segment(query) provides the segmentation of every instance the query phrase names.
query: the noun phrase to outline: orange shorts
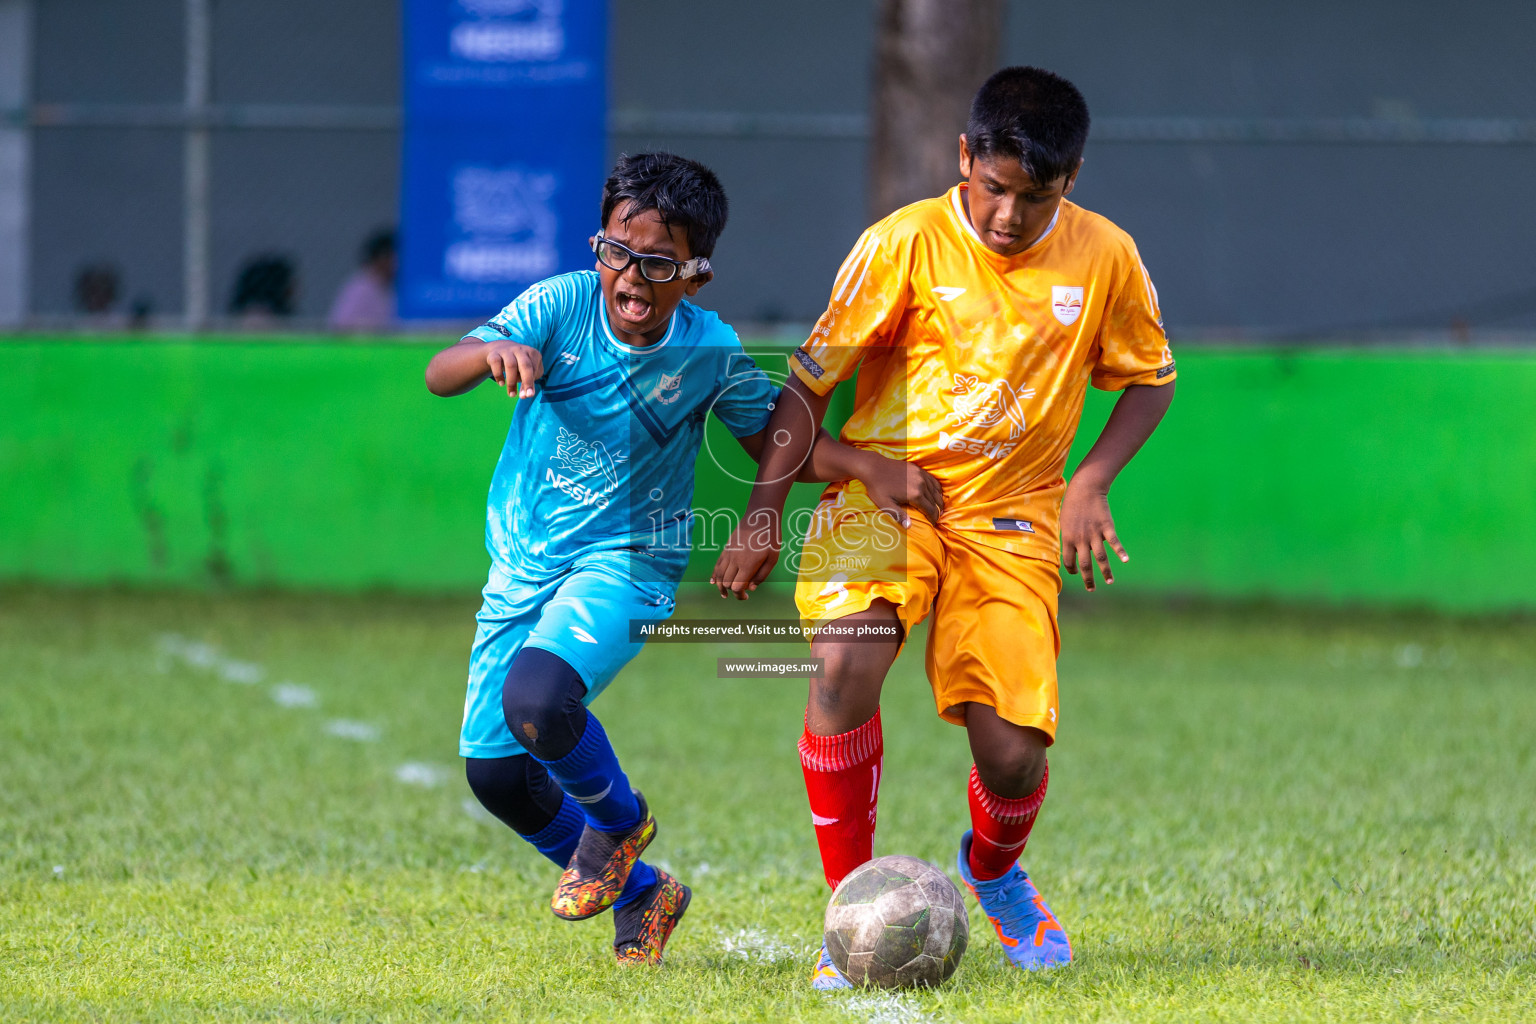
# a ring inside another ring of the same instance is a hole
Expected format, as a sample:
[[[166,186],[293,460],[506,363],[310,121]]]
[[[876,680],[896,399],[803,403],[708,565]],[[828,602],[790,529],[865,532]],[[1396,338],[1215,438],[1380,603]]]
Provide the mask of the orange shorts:
[[[1042,730],[1053,743],[1058,719],[1057,657],[1060,645],[1057,616],[1061,579],[1056,564],[981,544],[969,535],[935,527],[914,510],[910,528],[903,530],[870,503],[861,484],[852,481],[836,494],[822,500],[809,526],[798,569],[796,601],[803,624],[810,632],[830,621],[867,609],[877,597],[894,604],[907,632],[932,614],[925,664],[939,715],[954,724],[964,725],[963,702],[973,701],[992,706],[1005,721]]]

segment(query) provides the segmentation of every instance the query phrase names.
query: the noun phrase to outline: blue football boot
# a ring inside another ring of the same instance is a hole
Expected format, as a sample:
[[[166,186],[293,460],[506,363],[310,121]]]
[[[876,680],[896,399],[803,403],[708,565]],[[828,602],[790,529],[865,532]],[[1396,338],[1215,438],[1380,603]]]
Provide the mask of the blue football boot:
[[[967,887],[977,899],[996,932],[1007,958],[1016,966],[1025,970],[1043,969],[1062,965],[1072,961],[1072,949],[1068,937],[1026,874],[1015,864],[1000,879],[981,881],[974,878],[968,865],[972,834],[968,829],[962,836],[958,858],[958,870]]]
[[[848,989],[853,987],[849,981],[834,965],[824,943],[820,950],[811,981],[811,988],[822,991]]]

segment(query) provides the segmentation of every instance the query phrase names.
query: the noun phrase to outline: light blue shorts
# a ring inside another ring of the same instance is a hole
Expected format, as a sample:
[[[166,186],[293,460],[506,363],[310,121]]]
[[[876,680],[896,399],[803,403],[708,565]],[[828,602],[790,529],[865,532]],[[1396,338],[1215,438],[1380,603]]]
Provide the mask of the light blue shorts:
[[[597,558],[576,565],[570,572],[542,582],[512,578],[493,565],[485,588],[472,650],[459,753],[468,758],[503,758],[525,752],[506,724],[502,701],[503,687],[513,659],[525,645],[545,650],[562,658],[576,670],[588,689],[582,702],[589,705],[640,650],[644,642],[631,642],[631,620],[661,621],[670,617],[675,607],[674,584],[633,581],[624,570],[625,559]]]

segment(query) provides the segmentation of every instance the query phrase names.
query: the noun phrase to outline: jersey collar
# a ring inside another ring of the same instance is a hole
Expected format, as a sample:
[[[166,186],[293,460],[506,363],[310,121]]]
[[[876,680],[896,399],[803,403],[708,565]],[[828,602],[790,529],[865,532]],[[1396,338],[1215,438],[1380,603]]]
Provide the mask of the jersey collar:
[[[1025,249],[1010,256],[1004,256],[987,247],[975,230],[967,214],[961,195],[969,186],[963,182],[950,189],[949,197],[951,213],[965,234],[988,254],[996,259],[1009,260],[1016,259],[1033,251],[1039,247],[1052,235],[1058,224],[1065,199],[1058,206],[1051,221],[1038,238]]]
[[[597,312],[603,335],[609,345],[622,354],[629,356],[643,356],[652,354],[664,348],[676,333],[681,303],[669,319],[666,332],[660,340],[648,346],[636,346],[625,343],[618,338],[608,319],[605,303],[600,292]]]

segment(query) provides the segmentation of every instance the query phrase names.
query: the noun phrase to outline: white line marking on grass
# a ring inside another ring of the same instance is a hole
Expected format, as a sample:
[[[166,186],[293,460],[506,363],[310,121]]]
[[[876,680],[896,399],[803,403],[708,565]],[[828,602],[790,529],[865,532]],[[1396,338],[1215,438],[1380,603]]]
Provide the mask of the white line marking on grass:
[[[380,731],[377,726],[364,722],[346,719],[334,719],[325,724],[325,733],[340,738],[361,742],[376,742],[380,736]]]
[[[915,1000],[906,996],[889,993],[878,993],[860,992],[848,996],[842,1003],[843,1009],[851,1015],[862,1015],[872,1024],[928,1024],[935,1019],[920,1010]]]
[[[318,706],[319,699],[315,691],[307,687],[289,682],[284,682],[273,687],[271,693],[272,698],[278,705],[288,708],[312,708]]]
[[[200,670],[213,672],[228,682],[244,685],[252,685],[260,682],[265,676],[265,671],[260,665],[224,657],[215,646],[204,642],[191,641],[178,634],[168,633],[157,637],[157,648],[159,652],[158,666],[162,671],[169,670],[168,658],[178,658],[189,667]]]
[[[738,957],[748,962],[769,964],[790,960],[810,959],[816,948],[809,945],[794,945],[757,928],[743,928],[730,935],[721,933],[721,948],[729,955]]]
[[[216,665],[219,657],[216,649],[207,643],[196,642],[187,644],[181,653],[183,658],[188,664],[198,668],[211,669]]]
[[[227,682],[243,685],[254,685],[265,679],[266,671],[261,665],[226,657],[213,644],[191,640],[177,633],[163,633],[156,638],[156,666],[159,671],[169,671],[173,661],[178,660],[189,668],[214,673]],[[449,772],[440,766],[418,762],[406,762],[395,768],[395,778],[402,783],[429,788],[440,786],[448,779]],[[320,702],[318,694],[311,688],[284,680],[271,688],[270,695],[273,701],[283,708],[316,708]],[[334,737],[359,742],[377,742],[381,735],[379,727],[370,723],[347,719],[332,719],[324,725],[325,732]],[[474,800],[466,800],[463,805],[466,812],[478,820],[497,821]],[[62,865],[54,868],[55,877],[62,877]],[[704,864],[700,873],[707,872],[708,866]]]
[[[157,636],[157,650],[163,658],[174,657],[195,668],[209,668],[217,661],[218,653],[211,645],[190,641],[178,634],[168,633]]]
[[[261,682],[265,675],[265,670],[259,665],[253,663],[237,661],[232,659],[223,659],[217,666],[217,671],[221,678],[228,682],[243,685],[253,685]]]
[[[396,779],[403,783],[429,788],[440,786],[447,780],[448,771],[440,766],[421,762],[407,762],[398,766],[394,773]]]

